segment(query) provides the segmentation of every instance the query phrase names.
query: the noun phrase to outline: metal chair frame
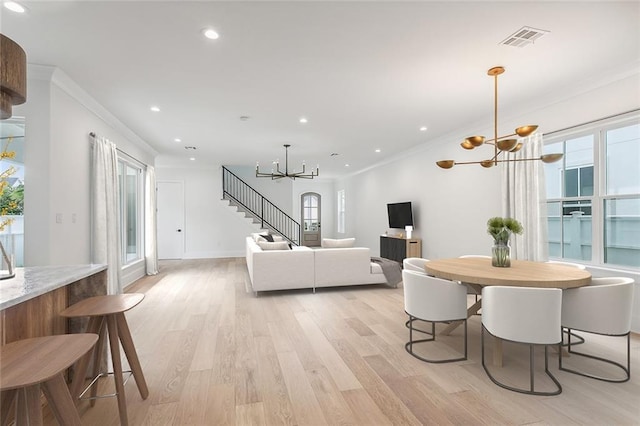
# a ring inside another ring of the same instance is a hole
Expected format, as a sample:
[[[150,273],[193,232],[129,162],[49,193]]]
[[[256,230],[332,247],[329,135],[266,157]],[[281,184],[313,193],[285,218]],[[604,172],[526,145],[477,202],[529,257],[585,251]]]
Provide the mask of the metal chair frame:
[[[559,355],[559,370],[602,381],[614,383],[623,383],[630,380],[630,369],[631,365],[630,352],[630,332],[620,335],[615,335],[587,332],[589,333],[612,337],[626,337],[627,343],[627,363],[626,367],[618,362],[598,356],[572,350],[572,346],[571,337],[576,335],[570,331],[572,330],[567,328],[568,336],[568,342],[566,347],[569,354],[575,355],[592,359],[603,362],[618,367],[625,373],[625,377],[621,379],[617,379],[609,377],[598,376],[593,374],[587,373],[569,368],[563,366],[561,352]],[[583,338],[583,340],[577,344],[585,343]]]
[[[486,373],[493,383],[501,387],[512,391],[531,395],[546,396],[552,396],[560,394],[562,391],[562,386],[553,374],[548,370],[548,346],[551,345],[543,344],[545,345],[511,341],[507,339],[501,339],[515,343],[528,345],[530,354],[530,386],[528,390],[526,389],[510,386],[498,381],[490,372],[485,363],[485,331],[494,337],[498,338],[486,329],[484,325],[482,325],[481,336],[482,365]],[[549,376],[556,386],[556,390],[547,392],[535,391],[534,372],[534,350],[535,346],[544,346],[545,354],[545,373]],[[559,352],[561,344],[557,344]]]
[[[415,317],[407,313],[409,319],[406,324],[407,328],[409,328],[409,341],[405,345],[405,350],[414,357],[423,361],[431,363],[446,363],[466,360],[468,355],[467,344],[467,318],[462,319],[442,321],[431,321]],[[413,344],[436,341],[435,326],[436,323],[449,323],[453,321],[464,321],[464,356],[459,358],[435,359],[426,358],[417,354],[413,350]],[[429,332],[413,327],[413,321],[417,320],[431,323],[431,332]],[[413,331],[432,336],[430,338],[413,340]]]

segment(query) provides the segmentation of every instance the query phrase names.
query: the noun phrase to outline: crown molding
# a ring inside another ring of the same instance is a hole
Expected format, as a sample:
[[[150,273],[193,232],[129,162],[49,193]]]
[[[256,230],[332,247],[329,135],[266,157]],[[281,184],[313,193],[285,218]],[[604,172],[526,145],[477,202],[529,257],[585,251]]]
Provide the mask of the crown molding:
[[[27,68],[28,78],[39,80],[49,81],[64,92],[70,96],[84,107],[121,134],[129,141],[148,153],[154,158],[158,155],[158,152],[154,149],[105,108],[58,67],[35,64],[28,64]]]

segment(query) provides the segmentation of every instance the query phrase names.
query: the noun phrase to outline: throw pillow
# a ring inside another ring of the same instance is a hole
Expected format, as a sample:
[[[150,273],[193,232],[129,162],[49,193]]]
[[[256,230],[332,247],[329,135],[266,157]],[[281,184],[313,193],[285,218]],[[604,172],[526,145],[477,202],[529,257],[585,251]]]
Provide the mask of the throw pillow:
[[[273,236],[269,234],[260,234],[260,237],[268,242],[274,242]]]
[[[257,241],[259,242],[257,243],[262,250],[290,250],[289,244],[285,241],[279,242]]]
[[[355,242],[355,238],[335,239],[323,238],[321,244],[323,248],[349,248],[354,247]]]

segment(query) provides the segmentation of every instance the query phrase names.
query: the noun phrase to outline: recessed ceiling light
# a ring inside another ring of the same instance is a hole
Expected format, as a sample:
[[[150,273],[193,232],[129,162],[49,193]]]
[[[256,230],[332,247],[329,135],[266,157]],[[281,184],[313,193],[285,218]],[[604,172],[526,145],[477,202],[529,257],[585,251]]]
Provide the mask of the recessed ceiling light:
[[[376,149],[375,151],[376,153],[380,153],[382,151],[380,149]]]
[[[190,157],[189,159],[190,161],[194,161],[197,159],[194,157]]]
[[[427,127],[425,126],[423,126],[418,130],[423,131],[427,131]]]
[[[183,141],[179,138],[175,138],[174,141],[178,143]]]
[[[345,164],[345,167],[350,167],[350,165],[349,164]]]
[[[215,40],[219,38],[219,34],[214,30],[210,28],[206,28],[208,29],[204,29],[203,32],[204,36],[209,39]]]
[[[21,5],[15,2],[11,1],[5,1],[4,4],[5,8],[14,12],[19,13],[23,13],[25,12],[25,8]]]
[[[306,117],[301,117],[299,120],[300,123],[304,124],[308,122],[308,121]]]
[[[160,112],[160,108],[156,106],[151,106],[150,109],[151,111],[156,112]]]

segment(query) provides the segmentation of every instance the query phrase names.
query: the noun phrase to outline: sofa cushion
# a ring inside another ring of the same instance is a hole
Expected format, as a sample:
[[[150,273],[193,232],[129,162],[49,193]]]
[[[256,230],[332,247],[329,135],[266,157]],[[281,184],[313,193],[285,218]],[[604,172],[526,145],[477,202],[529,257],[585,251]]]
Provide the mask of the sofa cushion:
[[[257,243],[262,250],[290,250],[289,244],[287,242],[283,241],[276,242],[260,241],[260,239]]]
[[[321,244],[323,248],[349,248],[354,247],[355,242],[355,238],[333,239],[327,238],[323,238]]]

